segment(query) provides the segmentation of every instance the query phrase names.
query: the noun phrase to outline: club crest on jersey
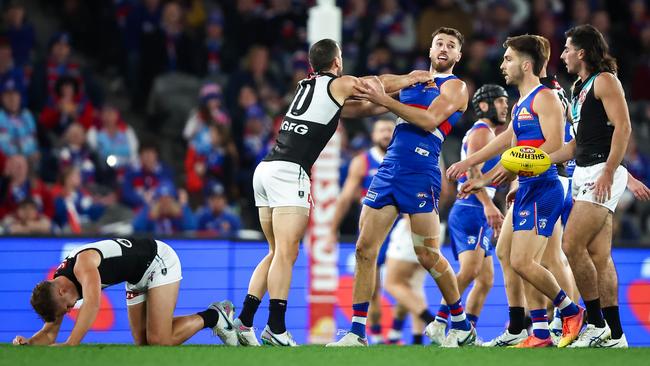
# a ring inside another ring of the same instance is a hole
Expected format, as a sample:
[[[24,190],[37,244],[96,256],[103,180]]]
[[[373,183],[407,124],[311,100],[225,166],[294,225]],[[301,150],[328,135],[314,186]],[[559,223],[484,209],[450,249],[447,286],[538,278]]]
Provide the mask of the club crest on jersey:
[[[429,81],[425,84],[424,89],[429,89],[431,88],[438,89],[438,87],[434,80],[430,80],[432,81]]]
[[[517,116],[518,120],[533,120],[534,118],[532,114],[526,109],[528,108],[522,107]]]
[[[542,229],[546,228],[547,224],[547,219],[542,219],[538,220],[538,225],[540,229]]]
[[[474,243],[475,245],[477,241],[477,237],[475,236],[468,236],[468,241],[467,239],[468,244],[473,245]]]

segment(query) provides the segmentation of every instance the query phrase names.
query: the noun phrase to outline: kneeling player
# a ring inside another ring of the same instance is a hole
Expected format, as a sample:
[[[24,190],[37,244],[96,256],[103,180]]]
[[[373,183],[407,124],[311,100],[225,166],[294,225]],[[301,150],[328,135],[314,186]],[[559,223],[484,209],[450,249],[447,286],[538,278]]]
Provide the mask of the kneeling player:
[[[151,239],[113,239],[89,243],[73,250],[57,269],[52,280],[47,280],[37,284],[32,293],[31,303],[37,313],[45,322],[44,327],[30,338],[16,336],[12,342],[16,345],[49,345],[55,343],[64,315],[73,308],[77,301],[83,299],[77,320],[68,338],[62,345],[78,345],[91,327],[100,309],[101,289],[126,281],[126,297],[130,327],[136,345],[180,345],[203,328],[211,328],[226,344],[237,345],[237,337],[232,324],[234,309],[230,300],[211,304],[208,309],[197,314],[175,317],[173,315],[178,295],[181,277],[181,265],[178,257],[172,248],[163,242]]]

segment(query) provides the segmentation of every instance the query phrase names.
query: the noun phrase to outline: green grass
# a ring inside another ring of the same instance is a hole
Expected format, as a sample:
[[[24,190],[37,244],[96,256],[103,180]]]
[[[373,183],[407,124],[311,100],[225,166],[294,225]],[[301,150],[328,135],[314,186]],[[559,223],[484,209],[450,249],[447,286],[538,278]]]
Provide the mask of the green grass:
[[[278,365],[325,366],[364,365],[410,365],[463,366],[475,365],[498,366],[559,365],[564,364],[572,366],[585,365],[594,366],[603,364],[624,366],[633,365],[648,365],[650,358],[650,348],[614,349],[535,349],[531,350],[475,348],[453,349],[442,349],[431,347],[418,347],[378,346],[367,348],[330,349],[319,346],[304,346],[292,349],[283,349],[266,347],[258,348],[228,348],[221,346],[138,347],[118,345],[88,345],[66,348],[40,347],[19,347],[3,344],[0,348],[0,365],[52,365],[127,366],[134,365],[138,366],[189,365],[231,366],[252,365],[267,366]]]

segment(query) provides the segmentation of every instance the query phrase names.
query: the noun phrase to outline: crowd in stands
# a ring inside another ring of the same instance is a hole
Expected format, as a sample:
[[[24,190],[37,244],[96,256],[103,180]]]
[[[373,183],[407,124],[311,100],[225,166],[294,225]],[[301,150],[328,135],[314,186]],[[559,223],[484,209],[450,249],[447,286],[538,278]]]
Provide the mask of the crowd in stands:
[[[308,76],[307,11],[316,0],[97,0],[1,1],[0,36],[0,223],[4,233],[77,234],[146,232],[158,235],[204,235],[233,237],[242,229],[258,229],[251,185],[253,170],[269,149],[298,80]],[[575,24],[591,23],[605,35],[620,66],[619,76],[626,90],[634,131],[624,162],[633,175],[650,186],[650,147],[642,141],[650,141],[650,16],[647,1],[561,0],[379,0],[338,0],[343,13],[342,48],[346,73],[357,75],[400,73],[429,68],[428,52],[433,28],[444,25],[460,29],[466,37],[462,60],[454,71],[469,84],[471,93],[484,83],[504,84],[498,67],[503,53],[502,42],[510,35],[535,32],[550,39],[552,51],[549,73],[556,75],[567,90],[572,82],[559,57],[564,45],[564,31]],[[650,238],[650,207],[631,198],[621,200],[617,238],[633,241]],[[368,129],[373,120],[344,120],[341,182],[353,155],[369,146]],[[448,164],[458,159],[460,139],[475,117],[469,111],[450,136],[442,154]],[[356,220],[353,209],[344,226],[350,235],[355,233]],[[51,21],[36,25],[39,14]],[[517,91],[509,88],[512,102],[516,100]],[[449,205],[455,192],[447,192]]]

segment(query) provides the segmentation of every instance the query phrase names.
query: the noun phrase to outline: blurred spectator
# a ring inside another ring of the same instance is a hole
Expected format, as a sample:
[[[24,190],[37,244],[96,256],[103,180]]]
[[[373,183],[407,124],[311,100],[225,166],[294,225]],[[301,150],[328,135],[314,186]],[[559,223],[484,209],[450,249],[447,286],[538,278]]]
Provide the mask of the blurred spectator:
[[[456,0],[434,0],[432,6],[427,7],[421,11],[417,20],[417,50],[427,52],[431,46],[431,35],[436,28],[440,26],[451,27],[457,29],[463,34],[465,38],[470,38],[473,33],[472,17],[460,6]]]
[[[89,224],[99,219],[104,212],[105,208],[102,204],[96,203],[90,193],[83,184],[80,171],[76,166],[70,166],[62,170],[60,180],[61,190],[55,201],[55,212],[54,221],[61,231],[77,234],[88,231],[84,228]]]
[[[21,67],[27,66],[30,63],[32,51],[35,43],[35,35],[33,26],[26,20],[26,14],[25,7],[21,3],[15,2],[8,6],[5,16],[6,26],[6,33],[11,43],[11,47],[13,51],[13,58],[16,66]]]
[[[398,0],[381,0],[381,4],[375,25],[375,30],[381,42],[385,42],[391,50],[398,55],[404,55],[409,53],[414,50],[416,42],[415,23],[412,15],[400,8]]]
[[[650,22],[641,30],[640,39],[640,46],[637,50],[630,52],[630,64],[632,65],[633,69],[631,73],[631,98],[635,100],[650,100],[650,88],[647,87],[650,85]]]
[[[31,199],[37,204],[39,211],[49,217],[53,217],[54,209],[51,193],[45,184],[39,179],[29,177],[29,167],[27,159],[21,155],[14,155],[7,158],[3,175],[0,179],[0,218],[4,217],[8,214],[14,213],[19,203],[27,199]]]
[[[24,72],[20,67],[16,67],[14,62],[12,49],[8,39],[4,37],[0,37],[0,85],[3,85],[10,81],[14,83],[15,88],[20,92],[23,99],[23,103],[25,103],[27,99],[27,92],[26,85],[27,79]]]
[[[271,130],[271,121],[260,105],[252,105],[246,111],[244,138],[244,148],[242,162],[244,168],[254,169],[265,156],[268,152],[268,143]]]
[[[262,3],[255,0],[239,0],[232,2],[221,2],[221,6],[223,6],[224,16],[226,20],[225,27],[226,38],[232,40],[233,62],[237,62],[244,56],[250,45],[263,43],[266,38],[267,24],[263,16],[264,6]]]
[[[198,230],[201,234],[205,235],[221,237],[234,237],[240,229],[241,225],[239,217],[233,213],[228,209],[224,186],[217,182],[213,183],[206,185],[207,204],[197,212]]]
[[[227,128],[220,125],[212,125],[206,128],[205,132],[199,134],[192,142],[188,148],[185,162],[186,180],[187,188],[193,206],[197,201],[197,197],[201,198],[205,183],[208,179],[217,180],[229,186],[232,191],[233,179],[236,175],[236,168],[238,161],[236,148],[228,135]]]
[[[343,14],[342,35],[342,49],[343,57],[346,61],[346,69],[357,75],[358,68],[363,68],[365,57],[367,54],[374,24],[374,18],[368,8],[368,0],[351,0],[346,2],[342,10]]]
[[[39,123],[56,136],[60,136],[71,124],[76,122],[80,124],[87,130],[95,124],[95,112],[93,106],[82,94],[80,88],[78,79],[67,76],[62,76],[56,81],[54,97],[51,97],[47,104],[43,109],[39,117]]]
[[[160,29],[154,32],[142,34],[140,74],[142,79],[142,90],[135,104],[141,105],[149,93],[155,77],[163,73],[172,72],[196,73],[197,69],[195,64],[197,57],[195,57],[196,49],[191,39],[185,30],[183,10],[180,4],[174,0],[165,4],[163,9]]]
[[[201,75],[206,77],[213,76],[221,77],[223,70],[223,57],[222,53],[224,52],[224,21],[223,14],[219,11],[213,11],[208,18],[205,28],[205,39],[203,43],[203,53],[199,59],[202,60],[201,71]]]
[[[162,8],[160,0],[144,0],[135,3],[132,10],[127,14],[125,29],[123,35],[123,44],[126,56],[125,64],[127,85],[131,98],[140,98],[141,102],[145,99],[140,73],[141,55],[141,47],[142,39],[151,39],[155,33],[159,31]]]
[[[196,229],[196,221],[193,213],[187,204],[187,197],[182,192],[179,199],[174,185],[170,182],[166,181],[160,184],[156,189],[151,203],[143,208],[133,220],[133,228],[135,232],[146,232],[156,236],[161,235],[169,235],[185,233]]]
[[[623,163],[626,167],[629,173],[637,179],[644,183],[646,186],[650,186],[650,156],[638,150],[636,138],[631,134],[623,161]]]
[[[87,140],[88,144],[93,150],[97,152],[100,164],[105,164],[117,173],[121,177],[129,166],[137,162],[138,139],[132,127],[123,120],[119,110],[114,106],[110,105],[106,105],[101,109],[100,120],[100,128],[93,127],[88,132]]]
[[[591,8],[589,0],[576,0],[571,3],[572,6],[571,11],[571,23],[566,27],[568,28],[583,24],[588,24],[590,20],[591,16]]]
[[[92,182],[101,181],[103,177],[100,164],[97,155],[94,150],[90,147],[86,141],[86,133],[83,127],[77,123],[73,123],[66,131],[63,140],[63,145],[57,151],[58,165],[58,172],[62,172],[65,168],[73,167],[77,168],[81,174],[82,180],[82,184],[87,185]]]
[[[0,150],[7,156],[18,154],[28,157],[32,166],[38,166],[40,154],[38,149],[36,125],[33,116],[29,110],[21,107],[21,95],[13,80],[7,80],[0,88],[2,107],[0,111]]]
[[[30,104],[33,110],[40,110],[46,102],[58,101],[61,96],[59,79],[63,77],[75,80],[75,91],[74,96],[80,100],[89,98],[93,105],[102,105],[102,99],[101,90],[95,84],[90,72],[83,68],[77,61],[73,60],[70,36],[68,33],[60,32],[52,36],[49,43],[49,54],[46,60],[35,66],[33,76],[30,82]]]
[[[132,165],[125,175],[122,184],[122,202],[133,209],[139,209],[145,205],[151,203],[153,199],[154,193],[161,181],[173,181],[173,175],[170,169],[159,160],[158,146],[150,143],[144,143],[140,146],[139,155],[139,162]]]
[[[28,198],[20,202],[15,212],[5,217],[3,223],[4,233],[14,235],[51,234],[52,228],[51,220],[46,216],[39,212],[37,204],[33,200]]]
[[[377,75],[395,73],[395,66],[393,62],[394,58],[394,53],[384,44],[378,44],[368,56],[367,60],[366,69],[366,73],[370,75]]]
[[[292,52],[298,49],[302,49],[306,44],[306,18],[302,15],[305,11],[305,7],[304,2],[297,2],[289,0],[270,0],[269,7],[265,15],[267,24],[264,34],[266,38],[265,44],[276,46],[271,50],[275,53],[275,51]]]
[[[230,118],[224,109],[223,102],[223,97],[221,88],[218,84],[212,83],[207,83],[201,89],[199,95],[199,106],[197,110],[193,110],[190,115],[183,130],[183,137],[189,141],[193,140],[196,135],[213,123],[228,127],[230,126]]]
[[[251,86],[261,100],[265,101],[281,95],[283,91],[283,85],[274,73],[270,69],[269,50],[264,46],[256,45],[251,47],[244,61],[244,69],[231,76],[227,85],[225,92],[225,96],[226,106],[229,111],[234,111],[237,106],[238,96],[241,96],[241,90],[246,86]]]

